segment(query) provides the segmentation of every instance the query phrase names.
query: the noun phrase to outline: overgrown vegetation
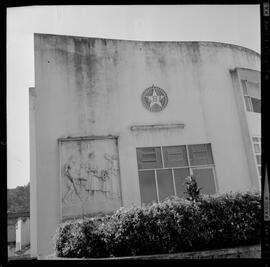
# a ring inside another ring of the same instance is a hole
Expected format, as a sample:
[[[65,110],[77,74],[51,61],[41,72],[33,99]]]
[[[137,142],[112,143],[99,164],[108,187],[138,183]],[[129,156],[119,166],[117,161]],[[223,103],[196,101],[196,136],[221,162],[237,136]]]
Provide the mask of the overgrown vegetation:
[[[101,257],[158,254],[163,253],[172,253],[230,247],[241,245],[259,244],[260,240],[261,225],[260,220],[261,206],[260,202],[261,198],[259,193],[246,193],[232,193],[215,196],[201,196],[197,201],[181,199],[176,197],[171,198],[159,203],[155,203],[151,205],[140,207],[121,208],[111,216],[99,217],[69,221],[60,225],[55,236],[55,251],[57,256],[62,257]]]
[[[12,189],[8,189],[7,194],[7,211],[10,212],[29,212],[30,210],[30,181],[27,185],[23,186],[16,186],[18,187]]]

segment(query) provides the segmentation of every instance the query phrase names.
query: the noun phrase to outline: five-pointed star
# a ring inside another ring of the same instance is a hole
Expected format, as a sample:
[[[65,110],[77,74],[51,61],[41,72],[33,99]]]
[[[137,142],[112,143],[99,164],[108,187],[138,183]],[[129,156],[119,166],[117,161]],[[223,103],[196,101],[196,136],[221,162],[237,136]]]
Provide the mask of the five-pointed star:
[[[163,96],[161,96],[157,95],[155,90],[154,88],[152,95],[150,96],[146,96],[147,98],[150,102],[150,109],[154,104],[158,104],[161,108],[162,106],[162,105],[160,101],[161,100],[165,97]]]

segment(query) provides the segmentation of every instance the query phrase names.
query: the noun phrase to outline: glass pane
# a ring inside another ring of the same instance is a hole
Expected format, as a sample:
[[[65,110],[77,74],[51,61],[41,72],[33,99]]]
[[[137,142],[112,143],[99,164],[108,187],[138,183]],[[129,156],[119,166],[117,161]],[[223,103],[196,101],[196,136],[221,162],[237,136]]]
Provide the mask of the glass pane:
[[[187,168],[182,168],[180,169],[175,169],[173,170],[174,172],[175,183],[177,196],[180,197],[185,197],[187,196],[183,193],[186,191],[185,183],[185,179],[188,175],[189,177],[189,169]]]
[[[163,147],[164,166],[167,167],[178,167],[187,166],[188,164],[187,158],[186,147],[184,146],[170,146],[166,147]]]
[[[260,84],[251,82],[249,82],[251,81],[247,82],[247,87],[248,95],[251,97],[258,98],[256,99],[261,99],[261,93]]]
[[[156,157],[156,153],[155,148],[145,148],[143,149],[142,150],[142,161],[145,162],[156,162],[157,158]]]
[[[190,165],[193,166],[198,165],[202,165],[213,164],[213,160],[212,155],[211,148],[210,144],[201,144],[199,145],[190,145],[188,146],[190,161]]]
[[[216,193],[215,188],[214,178],[213,169],[211,168],[206,168],[204,169],[193,169],[193,173],[199,187],[202,187],[201,192],[203,194],[214,194]]]
[[[246,96],[244,97],[247,111],[249,111],[250,113],[251,110],[249,102],[249,98],[250,97]]]
[[[152,201],[156,201],[157,203],[157,196],[156,187],[154,170],[149,170],[147,171],[139,171],[139,178],[140,188],[141,198],[141,202],[147,204],[147,203],[151,203]]]
[[[254,144],[254,147],[255,153],[261,153],[260,146],[259,144]]]
[[[136,151],[137,153],[138,169],[145,169],[162,168],[161,149],[160,147],[147,147],[145,148],[137,148]]]
[[[172,174],[172,170],[170,169],[166,169],[162,170],[158,170],[157,173],[157,181],[158,185],[159,199],[160,201],[165,199],[166,197],[174,195],[174,190]]]
[[[261,113],[261,100],[254,98],[251,97],[252,107],[253,105],[253,111],[257,113]]]
[[[261,166],[258,166],[259,175],[261,176]]]
[[[255,142],[259,142],[259,138],[255,137],[254,137],[251,139]]]
[[[240,81],[242,82],[242,86],[243,92],[244,95],[248,95],[246,84],[246,81],[244,80]]]
[[[261,164],[261,155],[256,155],[257,164]]]

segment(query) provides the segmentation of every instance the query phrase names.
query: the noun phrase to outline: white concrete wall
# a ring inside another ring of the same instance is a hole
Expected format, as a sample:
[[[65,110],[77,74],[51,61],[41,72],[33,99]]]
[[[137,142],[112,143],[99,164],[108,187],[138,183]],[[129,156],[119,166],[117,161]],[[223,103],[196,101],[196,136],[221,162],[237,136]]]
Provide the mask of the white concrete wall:
[[[30,155],[30,215],[31,221],[30,219],[31,243],[31,257],[33,257],[37,256],[37,189],[36,166],[36,144],[35,121],[35,105],[36,97],[35,88],[29,88],[29,123],[30,121],[29,129],[29,133]]]
[[[24,222],[24,220],[22,220],[21,233],[21,245],[22,247],[26,245],[29,245],[30,243],[30,218],[26,218]]]
[[[16,246],[15,251],[17,251],[21,249],[21,227],[22,223],[21,222],[21,218],[18,218],[16,225]]]
[[[30,244],[30,218],[18,218],[17,222],[16,231],[16,251],[20,250],[24,246]]]
[[[203,143],[211,143],[217,176],[218,192],[246,190],[253,186],[249,171],[247,158],[241,130],[230,70],[239,67],[260,70],[260,56],[251,50],[235,46],[216,43],[200,42],[138,42],[35,34],[35,61],[36,109],[35,127],[36,131],[36,181],[37,255],[52,254],[52,238],[60,218],[59,160],[57,142],[57,138],[71,136],[108,135],[119,135],[119,148],[121,183],[124,205],[140,204],[140,195],[136,154],[136,147],[143,146],[177,145]],[[165,90],[169,98],[168,105],[162,112],[152,113],[145,109],[140,101],[143,90],[153,84]],[[170,123],[181,122],[185,124],[185,129],[130,131],[130,126],[140,124]]]

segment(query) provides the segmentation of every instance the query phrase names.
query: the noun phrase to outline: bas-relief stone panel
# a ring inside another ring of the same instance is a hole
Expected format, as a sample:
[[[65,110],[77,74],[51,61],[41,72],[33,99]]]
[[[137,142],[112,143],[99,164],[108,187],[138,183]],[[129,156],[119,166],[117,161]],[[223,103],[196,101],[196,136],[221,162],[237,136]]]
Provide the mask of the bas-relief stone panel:
[[[62,219],[78,216],[87,215],[93,215],[99,213],[109,213],[118,209],[121,205],[121,199],[119,167],[118,153],[115,139],[91,140],[69,140],[61,141],[59,146],[60,152],[61,205]]]

